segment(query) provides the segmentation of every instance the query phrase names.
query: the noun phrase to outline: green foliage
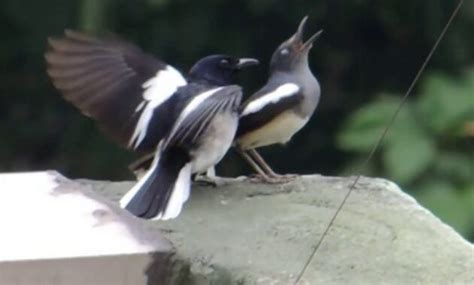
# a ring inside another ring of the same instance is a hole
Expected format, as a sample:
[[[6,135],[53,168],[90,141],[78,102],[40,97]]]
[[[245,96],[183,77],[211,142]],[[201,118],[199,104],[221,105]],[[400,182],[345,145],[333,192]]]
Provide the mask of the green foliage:
[[[416,191],[413,193],[415,198],[422,204],[443,220],[465,235],[472,236],[473,227],[472,222],[474,218],[473,211],[474,199],[474,184],[465,184],[471,188],[457,189],[456,185],[449,180],[432,177],[431,179],[427,179],[416,186]]]
[[[398,103],[395,98],[389,97],[385,97],[380,100],[367,105],[362,109],[352,115],[350,119],[346,121],[343,132],[340,133],[339,140],[339,144],[342,149],[353,151],[367,152],[371,150],[390,118],[395,111]]]
[[[453,79],[441,74],[430,74],[424,81],[418,98],[406,102],[384,140],[380,151],[373,160],[371,169],[377,169],[370,174],[385,176],[394,180],[407,189],[423,204],[444,220],[452,225],[465,235],[474,238],[474,159],[472,143],[472,133],[466,132],[466,126],[474,121],[474,69],[466,71],[460,79]],[[337,141],[341,149],[358,153],[366,157],[379,138],[400,104],[400,97],[393,95],[382,95],[377,101],[368,103],[351,115],[343,125]]]
[[[402,137],[394,137],[387,145],[383,154],[383,161],[385,165],[388,176],[402,184],[406,184],[409,183],[422,174],[434,161],[436,153],[435,143],[426,135],[422,132],[415,132],[417,131],[408,133]]]
[[[456,134],[460,135],[463,127],[463,122],[474,118],[474,102],[473,98],[474,92],[474,69],[469,71],[461,80],[448,80],[440,74],[436,74],[429,77],[425,82],[422,89],[423,96],[419,99],[419,109],[427,127],[435,134],[440,135],[448,133],[453,135]]]

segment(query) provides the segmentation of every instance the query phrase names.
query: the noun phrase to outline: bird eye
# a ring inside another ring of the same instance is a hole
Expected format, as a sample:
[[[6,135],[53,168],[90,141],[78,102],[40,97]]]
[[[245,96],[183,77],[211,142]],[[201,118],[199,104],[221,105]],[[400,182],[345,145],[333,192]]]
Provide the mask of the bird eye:
[[[289,49],[287,48],[284,49],[280,51],[282,52],[279,52],[283,55],[287,55],[289,53]]]

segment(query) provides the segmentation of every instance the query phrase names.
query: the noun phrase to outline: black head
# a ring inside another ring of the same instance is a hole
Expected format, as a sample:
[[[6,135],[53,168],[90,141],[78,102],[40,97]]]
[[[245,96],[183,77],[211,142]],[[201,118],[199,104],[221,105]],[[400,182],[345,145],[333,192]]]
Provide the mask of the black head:
[[[300,68],[308,66],[308,54],[315,40],[318,39],[322,32],[322,29],[313,35],[305,42],[303,42],[303,35],[305,24],[307,20],[308,16],[305,16],[301,22],[295,34],[293,35],[287,40],[280,45],[273,54],[271,59],[270,66],[270,71],[291,71]]]
[[[195,80],[204,80],[212,84],[219,85],[227,85],[232,84],[235,76],[242,69],[249,66],[257,65],[259,61],[252,58],[237,58],[226,55],[211,55],[201,59],[190,69],[189,76]]]

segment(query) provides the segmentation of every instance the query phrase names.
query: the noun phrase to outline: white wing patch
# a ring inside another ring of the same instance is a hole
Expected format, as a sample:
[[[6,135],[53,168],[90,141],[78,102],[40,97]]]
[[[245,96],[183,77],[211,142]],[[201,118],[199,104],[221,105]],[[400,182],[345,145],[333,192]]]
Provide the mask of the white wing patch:
[[[169,64],[165,69],[158,71],[155,77],[152,78],[145,82],[142,86],[145,90],[143,94],[144,101],[137,107],[136,112],[144,109],[138,121],[133,134],[129,142],[129,147],[137,148],[146,136],[148,125],[153,115],[153,111],[174,94],[178,88],[187,84],[186,80],[181,74],[181,73],[171,66]]]
[[[272,92],[265,95],[251,102],[246,106],[241,114],[241,117],[249,114],[258,112],[266,106],[271,103],[275,103],[286,97],[292,96],[297,93],[300,89],[297,84],[291,83],[285,83],[277,88]]]
[[[162,103],[167,99],[175,92],[177,88],[181,86],[186,85],[186,81],[179,71],[169,65],[167,65],[166,69],[161,70],[157,73],[155,77],[151,78],[142,85],[145,90],[143,96],[145,100],[155,102],[158,106]]]
[[[173,127],[172,131],[168,137],[168,139],[171,139],[179,128],[182,123],[188,115],[196,109],[197,109],[200,104],[213,95],[217,92],[224,88],[225,87],[219,87],[207,91],[200,94],[194,97],[189,104],[187,104],[183,111],[181,113]]]

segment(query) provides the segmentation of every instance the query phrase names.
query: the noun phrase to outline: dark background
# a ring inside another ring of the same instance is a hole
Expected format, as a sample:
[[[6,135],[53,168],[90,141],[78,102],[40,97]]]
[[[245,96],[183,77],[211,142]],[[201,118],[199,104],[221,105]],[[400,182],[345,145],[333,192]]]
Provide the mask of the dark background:
[[[47,36],[59,36],[66,27],[97,33],[112,32],[131,41],[185,72],[196,59],[209,54],[222,53],[259,58],[263,64],[243,74],[240,81],[249,95],[266,81],[267,63],[274,49],[293,33],[304,15],[309,15],[307,35],[324,28],[323,36],[316,43],[310,55],[310,64],[322,87],[321,103],[311,121],[286,147],[274,146],[262,149],[262,153],[277,172],[318,173],[325,175],[347,175],[362,174],[390,178],[469,239],[474,240],[474,159],[473,155],[474,115],[474,2],[467,1],[440,46],[416,88],[385,144],[366,167],[362,168],[364,159],[409,85],[454,8],[456,1],[440,0],[401,1],[397,0],[374,1],[354,0],[347,1],[203,0],[198,1],[170,0],[67,0],[22,1],[3,0],[0,5],[0,63],[1,69],[0,100],[0,171],[23,171],[56,169],[68,177],[119,180],[133,178],[126,168],[135,156],[118,147],[102,136],[93,123],[64,101],[50,83],[45,72],[44,54]],[[231,152],[218,167],[218,174],[233,176],[250,173],[250,169]]]

